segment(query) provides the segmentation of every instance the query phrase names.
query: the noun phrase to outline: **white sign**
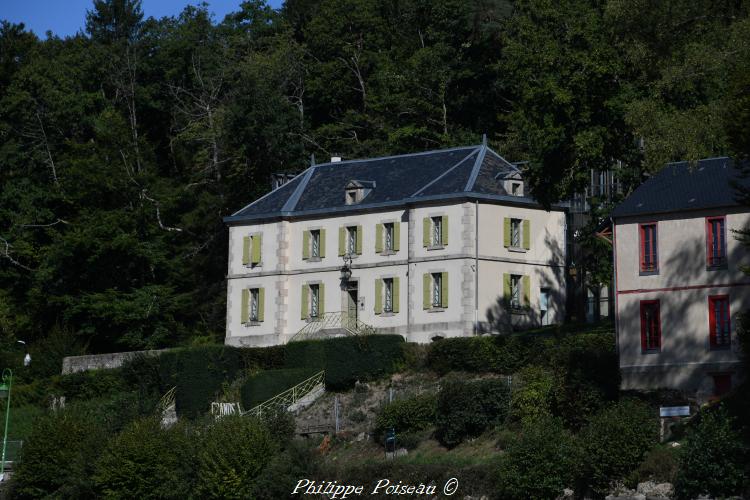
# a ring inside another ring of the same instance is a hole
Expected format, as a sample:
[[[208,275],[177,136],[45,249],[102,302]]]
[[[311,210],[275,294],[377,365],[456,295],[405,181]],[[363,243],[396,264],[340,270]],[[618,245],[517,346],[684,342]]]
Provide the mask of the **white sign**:
[[[690,406],[675,406],[673,407],[660,407],[660,417],[690,416]]]

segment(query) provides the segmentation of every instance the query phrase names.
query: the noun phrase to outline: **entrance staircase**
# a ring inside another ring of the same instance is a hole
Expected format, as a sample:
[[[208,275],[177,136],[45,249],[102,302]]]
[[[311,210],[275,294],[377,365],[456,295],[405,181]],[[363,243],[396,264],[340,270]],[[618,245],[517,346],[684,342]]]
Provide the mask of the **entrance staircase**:
[[[346,312],[338,311],[325,313],[319,317],[311,319],[310,322],[297,332],[288,342],[292,342],[306,340],[312,340],[348,336],[358,336],[374,334],[377,332],[375,328],[361,321],[353,314]]]

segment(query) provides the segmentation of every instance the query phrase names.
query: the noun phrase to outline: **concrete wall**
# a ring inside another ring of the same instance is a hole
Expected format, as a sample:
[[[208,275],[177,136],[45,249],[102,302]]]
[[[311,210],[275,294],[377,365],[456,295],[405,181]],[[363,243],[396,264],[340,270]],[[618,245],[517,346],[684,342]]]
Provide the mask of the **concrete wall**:
[[[411,341],[426,342],[436,335],[447,337],[472,334],[474,330],[475,308],[475,290],[476,206],[469,202],[456,202],[369,213],[230,227],[226,344],[262,347],[286,342],[308,323],[301,315],[302,286],[312,283],[324,283],[325,313],[346,310],[346,291],[341,289],[340,268],[344,263],[338,248],[339,227],[362,225],[362,253],[353,258],[351,281],[357,281],[360,301],[359,319],[385,333],[401,334]],[[564,297],[562,275],[565,219],[562,212],[547,212],[538,209],[512,208],[480,204],[480,260],[488,275],[480,278],[480,308],[486,309],[496,302],[502,292],[502,273],[521,268],[532,277],[532,295],[538,307],[538,288],[546,285],[557,291],[555,297]],[[502,246],[502,219],[507,216],[531,220],[532,244],[528,251],[512,253]],[[423,274],[435,272],[448,272],[448,308],[423,309]],[[387,277],[398,277],[400,281],[399,312],[391,314],[375,314],[375,281]],[[244,326],[240,320],[242,288],[265,288],[264,322]],[[389,256],[375,251],[376,225],[384,222],[400,222],[400,249]],[[423,246],[423,221],[425,217],[447,216],[447,245],[434,248]],[[260,266],[250,267],[241,264],[242,237],[262,232],[263,249]],[[303,259],[303,232],[313,229],[325,229],[325,255],[318,260]],[[553,305],[554,321],[562,321],[564,300]],[[532,315],[521,321],[532,325]]]
[[[738,313],[746,309],[750,295],[750,281],[740,268],[748,263],[748,253],[731,231],[745,227],[750,221],[750,215],[736,211],[728,213],[717,210],[707,210],[675,214],[618,220],[615,233],[615,243],[617,259],[617,310],[618,344],[624,388],[647,388],[666,387],[704,394],[713,390],[713,373],[730,373],[736,380],[739,376],[739,347],[736,333]],[[729,295],[731,326],[731,346],[727,349],[712,349],[709,340],[709,310],[708,297],[714,295]],[[706,264],[706,216],[726,215],[728,264],[725,269],[709,269]],[[642,353],[641,342],[640,302],[644,300],[659,300],[661,328],[661,348],[659,352]],[[642,276],[639,267],[640,252],[639,223],[657,222],[658,258],[658,273]]]
[[[102,354],[64,357],[62,363],[62,375],[96,369],[107,369],[118,368],[127,361],[138,356],[156,356],[169,350],[167,348],[162,350],[134,351]]]

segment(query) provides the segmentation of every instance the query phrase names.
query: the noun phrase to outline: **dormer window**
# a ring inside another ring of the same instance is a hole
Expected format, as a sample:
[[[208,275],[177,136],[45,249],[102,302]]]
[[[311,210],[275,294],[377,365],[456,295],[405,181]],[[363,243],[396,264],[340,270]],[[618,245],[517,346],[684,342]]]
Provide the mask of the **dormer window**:
[[[348,182],[345,189],[345,205],[351,205],[359,203],[375,188],[375,181],[363,181],[353,180]]]

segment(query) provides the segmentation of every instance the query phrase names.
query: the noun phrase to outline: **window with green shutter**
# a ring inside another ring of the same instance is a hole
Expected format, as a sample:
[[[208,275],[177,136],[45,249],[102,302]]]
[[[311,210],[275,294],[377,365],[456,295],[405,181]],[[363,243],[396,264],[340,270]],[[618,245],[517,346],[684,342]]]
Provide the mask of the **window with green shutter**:
[[[320,258],[324,258],[325,257],[326,249],[326,230],[324,229],[320,229],[319,231],[320,245]]]
[[[441,233],[440,243],[443,247],[448,245],[448,216],[445,215],[441,217]]]
[[[429,247],[431,240],[431,223],[430,218],[426,217],[423,220],[423,247]]]
[[[441,292],[440,299],[441,307],[446,308],[448,307],[448,298],[449,294],[448,281],[448,273],[444,271],[441,275],[440,292]]]
[[[308,319],[308,310],[309,292],[309,288],[307,284],[303,284],[301,290],[301,319]]]
[[[376,230],[375,253],[382,253],[384,249],[384,224],[378,223],[376,226]]]
[[[344,256],[347,252],[347,246],[346,248],[347,242],[347,228],[343,226],[339,228],[339,256]]]
[[[504,218],[503,231],[503,235],[504,247],[509,248],[511,245],[511,219],[507,217]]]
[[[432,304],[431,299],[431,287],[432,283],[430,274],[426,272],[423,276],[423,309],[430,309]]]
[[[399,309],[400,297],[400,281],[399,277],[393,277],[393,298],[392,313],[398,313],[400,308]]]
[[[393,232],[393,250],[395,251],[399,251],[400,249],[400,225],[399,221],[394,223]]]
[[[262,234],[256,234],[252,236],[251,263],[253,265],[257,265],[261,263]]]
[[[383,280],[379,279],[375,279],[375,314],[381,314],[383,311]]]
[[[241,323],[245,325],[248,321],[249,300],[250,290],[244,287],[241,291]]]
[[[530,220],[523,220],[522,228],[522,232],[523,248],[529,251],[530,247],[530,241],[531,237],[530,226]]]
[[[529,307],[531,298],[530,285],[530,276],[524,275],[522,279],[523,293],[523,304],[525,307]]]
[[[242,262],[243,265],[250,265],[251,240],[251,236],[244,236],[243,239]]]
[[[356,226],[356,241],[355,248],[357,256],[362,254],[362,227],[363,226],[360,225]]]
[[[303,257],[302,255],[303,260],[310,258],[311,250],[310,245],[311,235],[311,231],[303,231]]]

